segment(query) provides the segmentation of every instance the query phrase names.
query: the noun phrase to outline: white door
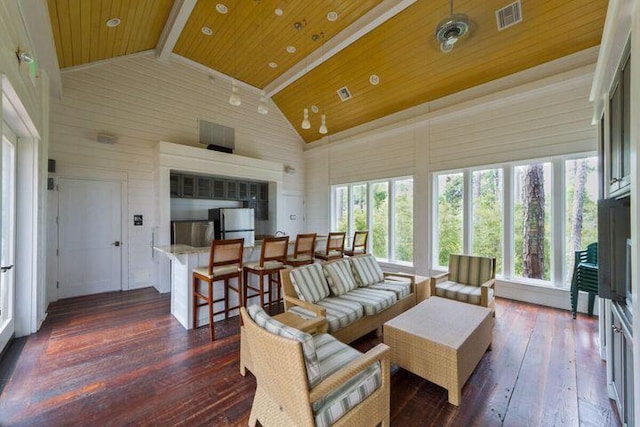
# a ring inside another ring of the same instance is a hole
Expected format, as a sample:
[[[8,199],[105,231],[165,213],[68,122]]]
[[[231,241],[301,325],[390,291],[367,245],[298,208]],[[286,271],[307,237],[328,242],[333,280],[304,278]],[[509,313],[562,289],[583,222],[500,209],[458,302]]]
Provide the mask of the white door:
[[[2,147],[0,154],[1,177],[2,181],[0,202],[1,206],[0,227],[1,240],[0,255],[0,305],[0,352],[2,351],[15,331],[15,270],[14,266],[15,246],[15,214],[16,210],[15,197],[15,144],[5,137],[2,137]]]
[[[122,216],[121,183],[116,181],[99,181],[68,179],[59,179],[59,255],[58,262],[59,274],[58,297],[63,298],[112,291],[121,290],[122,258],[121,226]]]
[[[299,196],[285,195],[284,198],[285,213],[284,224],[284,231],[293,238],[304,231],[304,212],[303,197]]]

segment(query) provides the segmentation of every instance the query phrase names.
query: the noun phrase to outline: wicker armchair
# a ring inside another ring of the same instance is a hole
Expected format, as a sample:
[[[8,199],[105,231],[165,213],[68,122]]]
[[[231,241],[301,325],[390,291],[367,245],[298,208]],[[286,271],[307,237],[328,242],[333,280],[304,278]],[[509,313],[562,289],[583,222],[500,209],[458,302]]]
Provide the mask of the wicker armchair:
[[[246,309],[242,307],[241,316],[253,362],[257,385],[249,420],[249,426],[255,426],[258,420],[262,426],[356,426],[389,425],[390,407],[389,347],[383,344],[378,345],[363,355],[327,334],[319,334],[310,339],[308,335],[284,326],[270,317],[265,324],[253,319]],[[376,371],[377,387],[369,387],[367,395],[344,414],[339,408],[354,398],[354,394],[362,393],[363,378],[370,382],[372,369]],[[330,354],[352,354],[341,366],[335,366],[336,358],[332,356],[334,368],[324,373],[323,363],[331,363],[322,359],[323,352],[316,355],[315,348],[323,347]],[[316,357],[319,364],[319,369],[312,368],[309,361],[311,356]],[[257,308],[250,307],[249,311],[255,312]],[[309,340],[312,344],[310,355]]]

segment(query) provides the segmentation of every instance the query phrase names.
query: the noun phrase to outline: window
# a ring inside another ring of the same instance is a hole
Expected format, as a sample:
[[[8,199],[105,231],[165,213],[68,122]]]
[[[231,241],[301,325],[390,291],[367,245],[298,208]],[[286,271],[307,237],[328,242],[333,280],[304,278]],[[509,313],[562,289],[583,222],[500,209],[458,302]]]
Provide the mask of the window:
[[[503,176],[502,169],[489,169],[491,170],[473,171],[472,176],[472,198],[473,202],[472,209],[472,243],[472,253],[478,255],[496,257],[496,274],[502,274],[503,253]]]
[[[451,253],[463,253],[496,257],[496,274],[504,278],[537,283],[544,282],[564,287],[569,286],[573,269],[574,251],[586,248],[587,244],[597,241],[597,204],[598,190],[597,157],[573,157],[521,164],[506,164],[500,167],[471,169],[435,174],[433,181],[437,207],[434,211],[433,265],[445,270]]]
[[[358,230],[369,230],[368,249],[378,260],[407,264],[413,264],[413,178],[398,178],[389,180],[339,185],[332,187],[332,228],[339,231],[345,231],[350,240],[353,236],[354,232]]]
[[[438,265],[447,267],[450,254],[456,254],[463,253],[463,173],[454,173],[456,174],[438,175],[438,210],[437,214],[438,220],[438,229],[437,233],[439,237]]]
[[[597,157],[565,160],[565,210],[566,214],[565,237],[565,262],[567,266],[566,283],[568,287],[571,282],[573,270],[575,251],[584,250],[590,243],[597,242],[597,208],[598,190]]]

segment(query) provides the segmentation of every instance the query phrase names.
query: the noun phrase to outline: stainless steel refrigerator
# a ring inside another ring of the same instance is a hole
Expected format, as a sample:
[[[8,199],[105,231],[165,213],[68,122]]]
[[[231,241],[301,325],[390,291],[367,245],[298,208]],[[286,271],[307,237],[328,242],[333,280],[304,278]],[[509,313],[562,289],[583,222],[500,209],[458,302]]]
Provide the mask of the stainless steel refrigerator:
[[[244,238],[244,246],[254,246],[255,240],[255,231],[254,220],[255,214],[253,208],[218,208],[209,210],[209,219],[214,222],[215,234],[215,239],[231,239]]]

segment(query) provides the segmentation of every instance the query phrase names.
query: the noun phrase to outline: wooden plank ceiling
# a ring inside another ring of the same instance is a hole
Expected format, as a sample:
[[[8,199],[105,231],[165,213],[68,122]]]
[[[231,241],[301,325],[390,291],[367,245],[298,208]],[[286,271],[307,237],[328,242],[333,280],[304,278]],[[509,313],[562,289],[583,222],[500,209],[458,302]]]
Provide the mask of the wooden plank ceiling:
[[[420,104],[598,45],[601,38],[608,0],[521,0],[523,22],[502,31],[497,31],[495,11],[509,4],[511,0],[457,0],[453,12],[466,14],[472,22],[470,34],[458,42],[451,53],[443,54],[433,36],[437,24],[449,14],[449,1],[420,0],[378,27],[273,96],[273,100],[307,143],[319,139],[320,113],[326,113],[329,135]],[[305,65],[305,57],[355,21],[378,4],[381,0],[342,1],[338,0],[198,0],[174,48],[175,53],[261,89],[297,63]],[[49,9],[59,62],[62,68],[154,48],[173,4],[171,0],[48,0]],[[303,108],[319,107],[319,113],[310,112],[311,130],[301,130]],[[342,103],[335,92],[346,85],[354,97]],[[105,21],[118,16],[122,22],[117,28],[106,28]],[[379,75],[380,83],[375,86],[369,83],[370,74]],[[338,20],[331,22],[326,18],[329,11],[338,12]],[[219,2],[229,8],[226,14],[219,13],[215,8]],[[212,35],[202,34],[203,26],[211,29]],[[287,53],[287,46],[295,46],[295,53]],[[283,12],[279,17],[274,11],[279,8]],[[276,69],[269,66],[270,62],[277,63]]]

